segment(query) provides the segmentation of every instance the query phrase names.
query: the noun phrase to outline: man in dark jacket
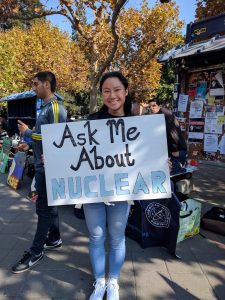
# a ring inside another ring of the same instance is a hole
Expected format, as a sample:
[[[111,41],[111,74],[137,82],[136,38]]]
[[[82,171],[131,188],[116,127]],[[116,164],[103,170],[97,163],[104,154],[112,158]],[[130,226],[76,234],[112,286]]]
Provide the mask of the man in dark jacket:
[[[180,129],[179,124],[175,117],[170,110],[161,107],[158,99],[152,99],[149,104],[150,112],[153,114],[164,114],[165,117],[166,127],[167,138],[168,152],[169,157],[173,159],[174,158],[178,160],[183,166],[185,162],[187,155],[187,146]]]
[[[36,125],[34,130],[29,129],[29,127],[20,120],[18,122],[18,127],[21,134],[25,137],[32,139],[32,147],[34,156],[35,178],[35,186],[38,196],[36,203],[36,211],[38,218],[36,233],[30,250],[25,252],[23,256],[12,268],[12,273],[21,273],[26,271],[37,264],[42,259],[44,254],[43,250],[45,250],[60,247],[62,243],[60,236],[59,225],[59,219],[57,207],[52,206],[48,206],[47,197],[44,165],[42,157],[43,151],[42,146],[41,125],[66,122],[67,116],[66,110],[60,101],[59,102],[54,94],[56,87],[56,79],[54,74],[50,72],[40,72],[34,76],[33,83],[33,88],[37,95],[37,97],[43,99],[44,104],[37,120]]]

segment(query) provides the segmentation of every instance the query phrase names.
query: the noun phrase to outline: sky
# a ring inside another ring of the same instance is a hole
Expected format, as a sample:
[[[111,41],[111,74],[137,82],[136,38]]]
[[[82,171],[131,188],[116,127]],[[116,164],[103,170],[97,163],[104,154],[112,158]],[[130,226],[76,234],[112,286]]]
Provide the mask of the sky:
[[[196,0],[175,0],[180,9],[180,17],[183,21],[184,19],[185,24],[183,28],[182,32],[185,36],[186,30],[186,25],[191,22],[193,22],[195,18]],[[70,34],[71,34],[71,26],[69,22],[63,17],[59,15],[54,15],[47,18],[53,23],[51,24],[58,26],[61,30],[66,31]],[[128,0],[126,7],[130,7],[130,6],[134,7],[138,7],[138,6],[141,2],[141,0]],[[56,2],[55,0],[49,0],[47,5],[53,8]],[[148,0],[149,4],[150,7],[154,5],[156,1],[154,0]],[[45,3],[45,0],[43,0],[40,2]]]

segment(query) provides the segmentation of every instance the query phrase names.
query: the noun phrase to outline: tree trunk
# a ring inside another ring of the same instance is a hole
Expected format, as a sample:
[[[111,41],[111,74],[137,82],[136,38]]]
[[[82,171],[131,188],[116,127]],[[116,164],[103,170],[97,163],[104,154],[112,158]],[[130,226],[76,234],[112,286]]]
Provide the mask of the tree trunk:
[[[97,92],[98,94],[97,84],[92,83],[94,84],[91,85],[90,94],[90,102],[89,111],[90,113],[94,113],[96,111],[97,105]]]

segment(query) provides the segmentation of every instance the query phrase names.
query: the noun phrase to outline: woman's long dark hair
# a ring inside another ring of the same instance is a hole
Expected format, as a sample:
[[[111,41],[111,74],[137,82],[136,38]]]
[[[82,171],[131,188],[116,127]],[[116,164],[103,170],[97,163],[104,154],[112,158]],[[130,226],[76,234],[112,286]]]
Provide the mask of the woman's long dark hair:
[[[103,75],[100,81],[100,92],[102,92],[102,87],[105,81],[109,78],[118,78],[123,85],[126,91],[128,88],[128,82],[127,78],[122,75],[123,74],[117,71],[112,71],[114,72],[108,72]],[[128,94],[126,97],[124,105],[124,112],[126,116],[128,116],[132,115],[132,106],[131,99],[129,93]],[[106,113],[108,112],[108,108],[104,103],[99,112]]]

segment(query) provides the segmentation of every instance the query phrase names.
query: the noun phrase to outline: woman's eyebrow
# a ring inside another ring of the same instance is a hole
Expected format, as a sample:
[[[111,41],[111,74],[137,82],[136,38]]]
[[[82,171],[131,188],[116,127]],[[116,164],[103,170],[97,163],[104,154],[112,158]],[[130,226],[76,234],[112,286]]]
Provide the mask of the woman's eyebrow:
[[[111,89],[122,88],[121,86],[120,86],[116,86]],[[106,87],[108,88],[104,88],[103,90],[106,90],[111,88]]]

